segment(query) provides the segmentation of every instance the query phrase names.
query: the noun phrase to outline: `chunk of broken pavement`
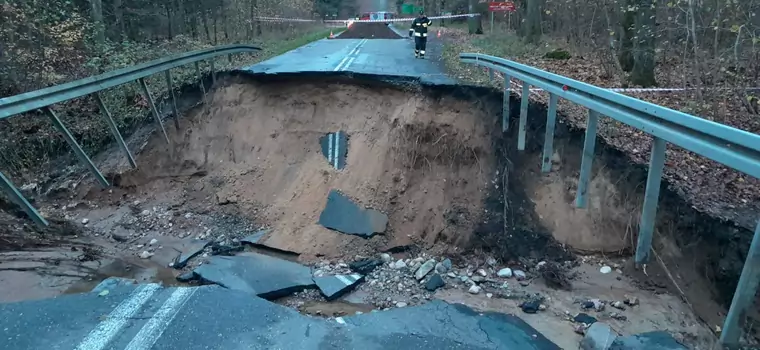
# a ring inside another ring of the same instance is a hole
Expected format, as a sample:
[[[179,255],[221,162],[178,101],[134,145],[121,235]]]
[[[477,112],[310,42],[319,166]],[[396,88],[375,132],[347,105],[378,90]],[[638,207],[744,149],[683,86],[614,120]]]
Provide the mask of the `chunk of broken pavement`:
[[[539,299],[532,299],[534,300],[527,301],[520,304],[520,307],[524,313],[534,314],[537,313],[540,309],[541,304],[541,300]]]
[[[435,268],[436,262],[434,259],[430,259],[420,266],[415,273],[415,277],[418,281],[422,279]]]
[[[310,269],[305,266],[293,262],[255,253],[245,253],[234,256],[213,256],[209,262],[193,270],[204,281],[220,285],[227,288],[251,293],[266,299],[274,299],[292,294],[315,286]]]
[[[351,290],[363,280],[363,276],[358,274],[352,274],[350,275],[340,275],[316,277],[313,279],[325,298],[329,301],[335,300]]]
[[[186,243],[181,253],[177,257],[173,263],[172,267],[176,269],[181,269],[185,267],[189,261],[191,259],[201,253],[211,242],[200,240],[193,239]]]
[[[623,337],[617,337],[612,347],[613,349],[630,350],[686,350],[687,348],[678,342],[673,336],[666,332],[662,331],[654,331]]]
[[[176,276],[176,280],[179,282],[187,283],[197,279],[199,277],[192,271]]]
[[[583,350],[607,350],[611,348],[618,335],[613,331],[609,325],[600,322],[596,322],[586,329],[584,338],[581,340],[580,347]]]
[[[425,285],[425,289],[432,292],[445,285],[445,283],[441,276],[437,273],[434,273],[428,280]]]
[[[357,235],[366,238],[370,237],[377,233],[381,233],[385,231],[388,223],[388,216],[376,210],[361,208],[345,195],[333,189],[329,194],[325,208],[320,215],[319,222],[324,227],[347,234]]]
[[[363,275],[367,275],[374,271],[377,267],[382,265],[382,261],[375,259],[364,259],[360,260],[347,264],[351,270]]]
[[[240,240],[241,243],[248,244],[256,245],[261,239],[265,235],[270,231],[268,230],[260,230]]]
[[[573,318],[574,322],[579,323],[581,323],[589,325],[594,323],[597,322],[597,319],[585,313],[580,313]]]

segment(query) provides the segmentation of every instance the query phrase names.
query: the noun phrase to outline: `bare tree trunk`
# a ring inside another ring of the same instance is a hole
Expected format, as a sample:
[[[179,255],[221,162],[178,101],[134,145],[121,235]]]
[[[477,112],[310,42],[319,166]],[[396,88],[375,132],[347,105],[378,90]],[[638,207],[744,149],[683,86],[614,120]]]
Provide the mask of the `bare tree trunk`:
[[[638,11],[636,17],[636,36],[634,58],[634,65],[631,74],[631,82],[636,85],[647,87],[656,85],[654,70],[655,68],[655,28],[656,20],[652,0],[639,0],[638,5]]]
[[[173,39],[174,35],[173,26],[173,18],[172,14],[171,5],[166,3],[165,7],[167,19],[168,23],[167,22],[168,37],[170,40]]]
[[[525,39],[528,43],[539,43],[541,36],[541,21],[540,4],[540,0],[527,0],[526,17],[524,23],[525,27],[524,31]]]
[[[98,46],[103,46],[105,43],[105,29],[103,21],[103,17],[102,0],[90,0],[91,10],[91,17],[94,24],[94,31],[95,29],[94,37],[95,41]]]
[[[126,26],[123,14],[122,0],[113,0],[113,11],[115,19],[116,28],[118,35],[116,36],[119,41],[126,41]]]
[[[211,39],[210,29],[207,16],[208,16],[208,12],[204,8],[201,13],[202,24],[203,24],[207,39],[207,43],[212,43],[212,37]]]
[[[634,63],[634,59],[633,55],[634,51],[634,41],[633,39],[635,31],[635,24],[636,14],[635,10],[632,10],[636,0],[628,0],[626,3],[622,4],[622,11],[624,11],[623,17],[621,25],[622,25],[620,37],[620,46],[619,61],[623,70],[629,72],[633,70]]]
[[[482,19],[482,15],[468,18],[468,29],[470,34],[483,34]],[[468,5],[468,9],[469,13],[473,13],[477,12],[478,4],[478,0],[469,0]]]

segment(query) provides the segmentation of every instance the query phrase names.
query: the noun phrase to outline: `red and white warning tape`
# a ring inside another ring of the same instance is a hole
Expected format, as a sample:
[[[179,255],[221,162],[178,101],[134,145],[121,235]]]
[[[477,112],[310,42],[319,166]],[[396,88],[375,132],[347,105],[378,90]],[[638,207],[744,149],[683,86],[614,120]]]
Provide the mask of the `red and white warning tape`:
[[[410,22],[414,20],[414,18],[399,18],[375,20],[355,20],[351,19],[339,20],[324,20],[306,19],[292,18],[274,17],[261,16],[255,17],[252,20],[266,22],[312,22],[335,23],[367,23],[380,22],[384,23],[393,22]],[[438,16],[427,17],[432,20],[439,19],[446,19],[481,16],[478,12],[473,14],[446,15]]]

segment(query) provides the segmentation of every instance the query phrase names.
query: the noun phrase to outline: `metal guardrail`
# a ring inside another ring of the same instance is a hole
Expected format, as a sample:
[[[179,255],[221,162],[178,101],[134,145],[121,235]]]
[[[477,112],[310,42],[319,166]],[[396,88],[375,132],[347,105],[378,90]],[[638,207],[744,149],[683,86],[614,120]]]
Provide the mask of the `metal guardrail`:
[[[636,265],[648,263],[651,247],[667,142],[677,145],[754,177],[760,178],[760,135],[754,134],[650,103],[539,69],[497,57],[474,53],[461,53],[460,61],[487,67],[492,79],[494,70],[503,72],[505,80],[502,119],[502,131],[508,131],[510,114],[510,86],[512,77],[523,82],[519,120],[517,148],[521,151],[525,149],[528,104],[531,86],[539,87],[550,94],[542,160],[542,172],[550,172],[558,98],[563,98],[588,108],[589,114],[585,136],[576,202],[576,207],[585,208],[596,139],[598,119],[600,115],[605,115],[645,132],[654,137],[635,257]],[[754,235],[734,297],[719,340],[724,346],[738,346],[741,331],[740,320],[751,305],[760,282],[760,221]]]
[[[111,186],[80,146],[60,119],[50,107],[51,105],[92,94],[105,118],[111,132],[133,168],[136,168],[136,163],[117,127],[99,92],[114,87],[137,80],[141,87],[142,92],[149,105],[152,114],[168,143],[169,139],[145,78],[157,73],[164,72],[173,110],[175,127],[179,130],[178,111],[173,86],[171,69],[191,63],[195,63],[195,68],[204,97],[206,93],[202,80],[200,61],[209,60],[212,82],[216,81],[214,62],[213,58],[218,56],[260,51],[258,47],[247,45],[226,45],[165,57],[160,59],[51,87],[0,99],[0,119],[35,110],[42,109],[56,128],[64,137],[78,158],[95,177],[103,187]],[[7,177],[0,172],[0,186],[16,204],[20,206],[37,225],[47,226],[48,222],[26,199]]]

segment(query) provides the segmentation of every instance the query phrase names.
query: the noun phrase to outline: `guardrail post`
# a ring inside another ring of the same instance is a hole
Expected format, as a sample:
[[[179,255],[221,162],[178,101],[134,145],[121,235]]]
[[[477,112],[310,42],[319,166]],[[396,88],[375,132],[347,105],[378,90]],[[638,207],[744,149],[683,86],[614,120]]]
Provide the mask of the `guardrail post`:
[[[216,75],[214,58],[210,58],[209,60],[210,66],[210,72],[212,79],[212,84],[215,85],[216,83]]]
[[[114,121],[110,112],[106,106],[99,93],[99,92],[94,93],[96,102],[104,116],[112,134],[116,140],[118,145],[125,154],[129,163],[132,168],[137,168],[136,163],[116,125]]]
[[[527,117],[529,100],[530,92],[530,86],[527,82],[523,81],[521,100],[520,114],[518,136],[518,150],[525,150],[526,137]]]
[[[558,97],[557,95],[550,93],[549,104],[547,116],[547,121],[545,131],[545,137],[543,154],[542,165],[542,172],[545,173],[550,172],[552,167],[553,145],[553,141],[556,123],[556,116]]]
[[[1,171],[0,174],[0,185],[9,196],[11,200],[21,208],[33,222],[40,226],[48,226],[49,224],[46,219],[39,214],[39,213],[27,200],[13,184]]]
[[[576,197],[576,208],[586,208],[586,197],[591,176],[592,166],[595,151],[596,133],[599,113],[597,111],[589,109],[588,116],[587,127],[585,131],[584,146],[582,154],[582,160],[579,180]]]
[[[502,130],[503,132],[507,132],[509,127],[510,108],[511,86],[511,78],[507,75],[505,75],[504,91],[503,100],[503,107]]]
[[[89,170],[96,178],[100,184],[104,187],[110,186],[108,182],[86,154],[75,140],[70,132],[50,107],[43,107],[44,111],[49,117],[56,128],[62,135],[79,159]]]
[[[180,130],[179,120],[180,115],[177,106],[175,93],[173,89],[173,81],[170,68],[165,71],[165,75],[167,86],[168,91],[170,96],[174,118],[174,123],[176,130]]]
[[[742,271],[738,284],[736,288],[728,314],[725,320],[720,338],[720,342],[723,347],[734,348],[738,347],[740,339],[743,321],[746,316],[746,312],[751,306],[753,302],[760,283],[760,222],[758,222]]]
[[[489,81],[492,82],[493,82],[494,78],[494,70],[490,68],[488,68]]]
[[[195,64],[196,73],[199,79],[200,86],[203,96],[203,101],[205,104],[206,100],[206,92],[203,80],[203,76],[201,71],[199,62],[196,61]]]
[[[652,241],[661,182],[666,153],[666,141],[657,137],[653,137],[653,142],[644,201],[639,231],[638,242],[635,257],[635,262],[637,266],[648,262]]]
[[[146,99],[148,100],[149,106],[159,126],[165,137],[167,143],[171,143],[161,120],[161,117],[155,105],[155,103],[146,82],[144,78],[140,78],[139,81]]]

